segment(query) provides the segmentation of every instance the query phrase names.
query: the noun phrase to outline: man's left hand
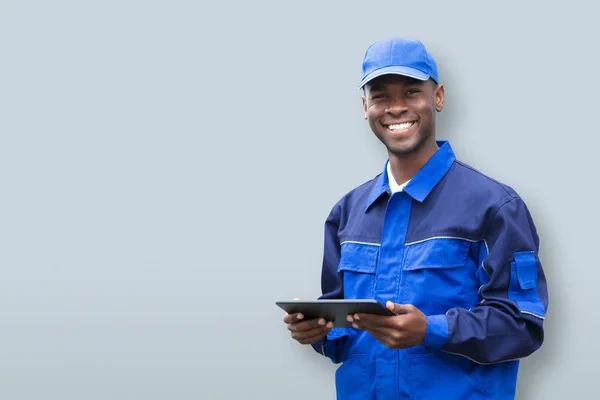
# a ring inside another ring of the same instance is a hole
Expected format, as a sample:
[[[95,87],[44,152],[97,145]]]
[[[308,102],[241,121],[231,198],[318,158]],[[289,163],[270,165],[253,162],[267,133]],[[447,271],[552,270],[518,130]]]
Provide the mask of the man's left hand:
[[[413,305],[406,305],[398,304],[388,301],[386,307],[398,316],[384,316],[359,313],[347,316],[347,320],[352,323],[354,328],[365,330],[370,333],[380,342],[392,349],[401,349],[420,345],[424,339],[427,328],[427,320],[425,315]]]

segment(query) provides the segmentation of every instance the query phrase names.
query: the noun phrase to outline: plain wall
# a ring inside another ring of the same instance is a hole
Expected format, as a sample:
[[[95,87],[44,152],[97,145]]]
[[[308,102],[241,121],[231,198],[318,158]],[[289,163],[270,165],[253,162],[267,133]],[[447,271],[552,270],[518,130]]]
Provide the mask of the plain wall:
[[[549,2],[333,2],[65,1],[1,1],[0,8],[0,399],[334,399],[334,365],[305,346],[291,342],[275,300],[319,295],[324,220],[335,202],[348,191],[382,171],[387,154],[364,122],[358,87],[364,50],[374,41],[393,36],[420,38],[436,57],[446,92],[446,107],[438,117],[438,138],[450,140],[458,158],[516,189],[529,205],[541,238],[541,257],[548,279],[550,299],[544,347],[522,362],[518,399],[599,398],[597,381],[599,272],[596,254],[597,198],[598,92],[597,11],[585,1]]]

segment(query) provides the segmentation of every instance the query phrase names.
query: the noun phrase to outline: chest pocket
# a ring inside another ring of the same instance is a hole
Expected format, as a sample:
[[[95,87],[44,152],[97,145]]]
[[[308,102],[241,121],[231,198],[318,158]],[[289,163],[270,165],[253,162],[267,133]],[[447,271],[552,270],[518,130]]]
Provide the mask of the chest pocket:
[[[374,243],[343,242],[341,245],[341,255],[338,270],[343,273],[344,293],[344,298],[351,299],[372,299],[374,295],[375,279],[379,249],[379,245]]]
[[[467,306],[468,295],[473,287],[475,276],[471,268],[466,268],[468,261],[468,255],[471,242],[463,239],[453,238],[436,238],[413,244],[407,245],[403,267],[404,283],[401,293],[403,302],[414,304],[426,313],[445,313],[449,308],[457,306]]]

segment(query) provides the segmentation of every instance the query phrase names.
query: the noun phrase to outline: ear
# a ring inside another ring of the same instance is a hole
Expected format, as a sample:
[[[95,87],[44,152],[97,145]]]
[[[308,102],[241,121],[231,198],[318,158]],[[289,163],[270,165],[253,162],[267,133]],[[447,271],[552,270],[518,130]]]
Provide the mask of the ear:
[[[366,96],[364,95],[362,96],[361,96],[365,121],[367,118],[367,103]]]
[[[434,92],[434,98],[435,108],[437,112],[441,112],[443,110],[444,102],[444,86],[440,84],[441,85],[438,85]]]

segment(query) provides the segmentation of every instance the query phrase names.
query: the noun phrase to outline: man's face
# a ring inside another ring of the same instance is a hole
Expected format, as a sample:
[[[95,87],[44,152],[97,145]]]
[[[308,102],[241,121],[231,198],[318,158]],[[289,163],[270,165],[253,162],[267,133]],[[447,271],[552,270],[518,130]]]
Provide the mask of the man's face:
[[[443,110],[444,90],[442,85],[437,86],[432,80],[422,81],[398,75],[384,75],[368,83],[365,87],[365,94],[362,98],[366,118],[369,122],[371,129],[392,154],[400,156],[418,152],[429,141],[435,142],[435,112]]]

